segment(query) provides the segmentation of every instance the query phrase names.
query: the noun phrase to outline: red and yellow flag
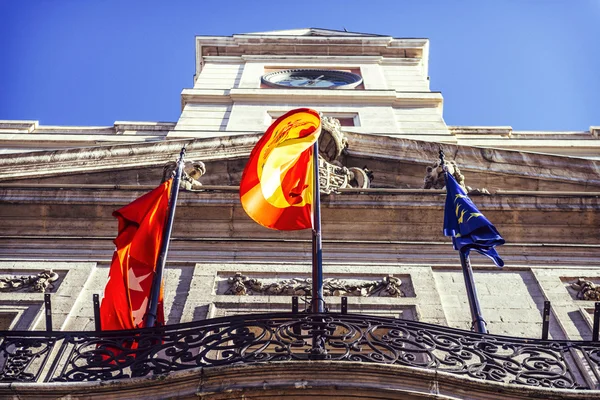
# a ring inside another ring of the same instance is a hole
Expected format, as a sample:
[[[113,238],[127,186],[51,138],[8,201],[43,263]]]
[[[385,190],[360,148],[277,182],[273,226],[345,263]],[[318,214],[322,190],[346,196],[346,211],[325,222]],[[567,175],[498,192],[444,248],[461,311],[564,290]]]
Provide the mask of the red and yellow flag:
[[[240,184],[240,197],[243,208],[254,221],[268,228],[279,230],[295,230],[312,228],[312,211],[314,184],[313,173],[313,145],[318,138],[321,131],[320,115],[315,111],[307,108],[301,108],[290,111],[276,120],[268,129],[253,149],[248,162],[244,170]]]
[[[109,279],[105,288],[104,295],[100,309],[102,330],[116,330],[140,328],[144,325],[143,317],[146,313],[158,258],[168,207],[172,178],[153,190],[113,213],[118,220],[118,234],[114,242],[116,246],[109,273]],[[162,286],[161,288],[157,314],[157,323],[164,324],[163,298]]]

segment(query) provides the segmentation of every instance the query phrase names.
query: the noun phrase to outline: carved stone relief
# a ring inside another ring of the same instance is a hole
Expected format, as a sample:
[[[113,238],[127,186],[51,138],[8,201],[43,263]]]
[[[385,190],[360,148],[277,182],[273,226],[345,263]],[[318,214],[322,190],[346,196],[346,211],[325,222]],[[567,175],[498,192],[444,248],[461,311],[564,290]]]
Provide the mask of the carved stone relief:
[[[595,301],[600,301],[600,285],[596,284],[589,280],[583,278],[579,278],[575,283],[571,283],[570,287],[577,292],[576,295],[576,299],[580,300]]]
[[[322,132],[319,138],[319,174],[320,192],[324,194],[330,194],[341,188],[369,188],[373,177],[372,172],[368,170],[366,166],[362,168],[356,167],[346,167],[338,160],[347,147],[348,142],[341,129],[341,125],[338,119],[322,116]],[[185,163],[180,188],[186,190],[202,190],[202,185],[198,179],[206,173],[205,163],[188,160]],[[174,160],[164,165],[161,183],[174,176],[177,164]]]
[[[424,189],[441,189],[445,188],[446,184],[445,175],[443,172],[443,168],[439,160],[430,166],[426,166],[426,175],[424,179]],[[445,163],[447,167],[449,173],[453,175],[459,185],[465,187],[464,178],[459,169],[455,161],[446,161]]]
[[[202,188],[202,184],[197,180],[206,173],[206,168],[204,163],[200,161],[196,162],[191,160],[186,160],[184,166],[182,177],[180,183],[180,188],[186,190],[198,190]],[[169,179],[175,175],[177,164],[174,160],[166,164],[163,168],[163,175],[161,183]]]
[[[319,153],[327,162],[335,162],[342,154],[346,149],[348,145],[347,139],[342,132],[341,125],[339,120],[331,117],[321,116],[322,132],[325,134],[321,134],[319,138]]]
[[[365,167],[361,168],[355,167],[346,167],[342,165],[339,159],[348,146],[348,142],[341,129],[341,125],[338,119],[323,116],[321,117],[322,127],[322,132],[319,139],[319,175],[320,193],[329,194],[340,188],[369,188],[374,175]]]
[[[41,292],[43,293],[54,289],[54,283],[59,279],[59,275],[55,272],[51,270],[44,270],[36,275],[13,277],[4,277],[0,278],[0,291],[8,292],[9,291],[17,291],[24,290]]]
[[[268,296],[277,295],[300,296],[310,296],[312,291],[312,279],[295,278],[282,280],[262,279],[254,278],[243,275],[239,272],[227,279],[228,288],[225,294],[242,296],[245,295],[263,295]],[[401,289],[402,280],[393,276],[388,276],[378,280],[355,280],[325,279],[323,285],[323,292],[325,296],[347,296],[370,297],[404,297],[405,293]]]
[[[424,189],[444,189],[446,185],[446,181],[440,161],[438,160],[430,166],[426,166],[426,174],[424,178]],[[475,187],[475,189],[465,185],[465,177],[461,173],[455,161],[446,161],[445,163],[449,172],[456,180],[458,184],[465,188],[466,191],[470,194],[490,194],[488,190],[484,188],[479,189]]]

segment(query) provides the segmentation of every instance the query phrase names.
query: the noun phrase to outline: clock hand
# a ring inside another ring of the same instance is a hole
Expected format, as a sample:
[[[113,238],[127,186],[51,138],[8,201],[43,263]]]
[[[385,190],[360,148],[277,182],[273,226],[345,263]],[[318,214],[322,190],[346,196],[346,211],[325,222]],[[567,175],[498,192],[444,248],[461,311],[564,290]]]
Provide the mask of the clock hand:
[[[309,81],[308,85],[312,85],[325,76],[323,75],[322,75],[318,77],[310,81]]]
[[[310,84],[311,81],[310,78],[300,77],[296,77],[296,79],[294,80],[302,79],[305,81],[296,84],[296,86],[303,86],[309,84]]]

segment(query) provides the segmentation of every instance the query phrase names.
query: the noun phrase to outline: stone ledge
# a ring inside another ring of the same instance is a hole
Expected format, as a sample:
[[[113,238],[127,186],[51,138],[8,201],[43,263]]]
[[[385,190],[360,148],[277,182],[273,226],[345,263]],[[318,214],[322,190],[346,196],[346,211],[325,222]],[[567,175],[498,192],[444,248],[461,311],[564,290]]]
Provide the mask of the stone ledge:
[[[512,127],[508,126],[495,126],[491,127],[485,126],[449,126],[448,128],[452,135],[498,135],[503,136],[510,137],[512,132]]]
[[[395,365],[381,365],[357,362],[311,361],[296,362],[288,361],[259,364],[235,365],[222,367],[200,368],[173,373],[169,375],[98,382],[64,383],[14,383],[0,384],[0,396],[33,399],[51,399],[62,397],[73,399],[127,399],[140,396],[146,399],[182,398],[221,399],[310,398],[399,399],[435,398],[440,399],[493,399],[514,400],[526,398],[551,399],[597,399],[600,395],[599,390],[564,390],[533,387],[485,381],[438,371]]]
[[[25,131],[30,133],[38,127],[40,121],[32,120],[0,120],[0,131],[6,130],[11,131]]]

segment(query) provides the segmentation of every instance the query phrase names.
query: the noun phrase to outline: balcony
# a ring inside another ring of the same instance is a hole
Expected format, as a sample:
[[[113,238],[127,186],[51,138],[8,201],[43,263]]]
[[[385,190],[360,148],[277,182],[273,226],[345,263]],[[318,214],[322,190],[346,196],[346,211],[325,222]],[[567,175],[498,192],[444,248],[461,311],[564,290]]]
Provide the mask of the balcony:
[[[589,393],[600,386],[600,343],[585,341],[559,341],[517,338],[482,334],[407,320],[352,314],[273,313],[254,315],[242,315],[134,331],[86,332],[28,332],[8,331],[0,332],[0,391],[9,389],[15,382],[51,388],[54,382],[64,389],[66,383],[120,381],[133,382],[134,378],[167,379],[178,371],[209,370],[246,365],[296,365],[301,369],[307,362],[317,369],[320,362],[327,370],[334,362],[337,369],[344,369],[345,362],[350,370],[358,363],[362,365],[398,366],[419,373],[427,370],[447,376],[465,377],[465,382],[493,383],[514,389],[520,387],[546,388],[557,391]]]

